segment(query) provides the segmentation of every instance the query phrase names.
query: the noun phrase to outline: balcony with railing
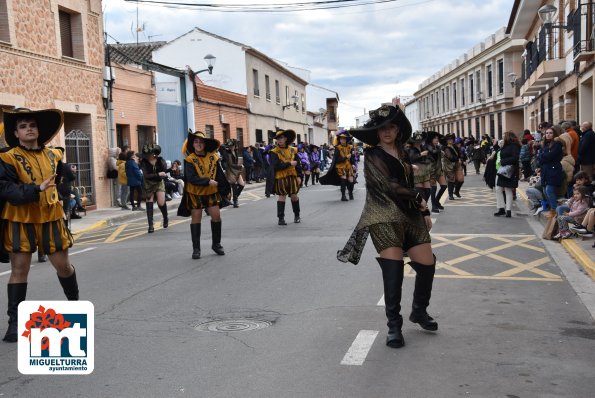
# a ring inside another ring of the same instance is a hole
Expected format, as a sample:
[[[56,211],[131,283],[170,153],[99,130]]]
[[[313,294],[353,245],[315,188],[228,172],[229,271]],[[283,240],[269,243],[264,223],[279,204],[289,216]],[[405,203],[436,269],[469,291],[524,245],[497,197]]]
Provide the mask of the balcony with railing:
[[[520,91],[521,96],[536,96],[548,86],[553,84],[557,78],[563,77],[566,72],[566,62],[564,58],[560,56],[560,41],[561,31],[558,29],[547,29],[543,26],[534,41],[530,41],[525,45],[523,77],[526,79]]]
[[[574,62],[589,62],[595,60],[595,2],[582,2],[582,0],[576,10],[568,16],[568,25],[573,27],[574,35],[574,49],[573,47]]]

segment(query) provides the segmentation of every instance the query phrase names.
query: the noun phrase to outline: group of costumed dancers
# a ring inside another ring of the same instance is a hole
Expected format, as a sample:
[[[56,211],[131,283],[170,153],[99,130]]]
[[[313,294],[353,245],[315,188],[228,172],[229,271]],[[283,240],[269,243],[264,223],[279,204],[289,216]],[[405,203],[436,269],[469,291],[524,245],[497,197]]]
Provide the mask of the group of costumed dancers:
[[[338,260],[358,263],[368,235],[372,237],[383,275],[389,331],[387,345],[397,348],[405,345],[401,330],[400,302],[403,277],[403,253],[407,252],[412,267],[417,273],[412,311],[409,319],[427,330],[437,331],[438,325],[426,311],[429,304],[436,261],[430,243],[431,220],[427,202],[431,200],[433,212],[440,212],[440,199],[447,188],[450,200],[459,195],[463,180],[460,154],[453,135],[442,136],[435,132],[411,132],[411,126],[401,110],[391,106],[384,106],[370,113],[371,119],[363,128],[338,132],[331,167],[325,176],[320,177],[320,148],[314,145],[293,145],[297,134],[291,129],[276,131],[276,144],[268,153],[269,166],[265,195],[277,195],[277,217],[279,226],[288,226],[285,219],[286,201],[289,196],[294,223],[301,223],[299,189],[309,182],[340,186],[341,201],[353,200],[357,174],[358,148],[353,142],[353,136],[366,144],[365,158],[366,200],[361,219],[344,249],[338,252]],[[0,152],[0,169],[3,254],[9,253],[12,271],[8,284],[8,304],[9,326],[4,341],[17,341],[17,305],[26,298],[27,280],[32,254],[37,250],[48,255],[68,300],[78,300],[79,294],[76,272],[69,259],[68,250],[73,244],[73,239],[63,220],[64,212],[56,190],[56,182],[61,180],[63,151],[45,147],[58,133],[63,123],[63,113],[58,110],[31,111],[26,108],[4,112],[5,136],[9,147]],[[217,255],[223,255],[221,208],[232,204],[237,208],[237,199],[244,185],[236,159],[220,150],[220,142],[199,131],[189,131],[182,149],[186,182],[177,215],[191,218],[190,231],[192,246],[192,260],[201,258],[201,228],[203,211],[209,213],[212,239],[211,248]],[[165,171],[159,147],[144,148],[146,177],[154,182],[148,191],[147,212],[150,233],[154,231],[152,202],[156,201],[163,216],[163,229],[168,227],[168,219],[162,178]],[[226,164],[225,172],[221,164],[221,153]]]

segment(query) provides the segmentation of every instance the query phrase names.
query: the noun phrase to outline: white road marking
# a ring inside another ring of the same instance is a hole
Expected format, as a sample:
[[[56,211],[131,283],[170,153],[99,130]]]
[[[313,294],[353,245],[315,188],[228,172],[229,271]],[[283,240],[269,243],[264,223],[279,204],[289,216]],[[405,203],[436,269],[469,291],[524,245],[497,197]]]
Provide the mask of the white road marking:
[[[381,306],[383,307],[385,306],[384,295],[384,293],[379,301],[378,300],[377,306]]]
[[[378,335],[378,331],[368,330],[361,330],[348,351],[341,362],[341,365],[356,366],[361,366],[364,362],[366,358],[368,353],[372,346],[377,335]]]
[[[73,252],[69,252],[69,255],[74,255],[90,251],[96,249],[96,247],[90,247],[77,251]]]
[[[96,249],[95,247],[89,247],[91,248],[87,248],[77,251],[68,253],[70,254],[68,255],[74,255],[89,251]],[[7,275],[11,273],[11,269],[7,271],[1,272],[0,275],[1,276]],[[32,268],[36,266],[37,265],[36,263],[32,263],[30,268]]]

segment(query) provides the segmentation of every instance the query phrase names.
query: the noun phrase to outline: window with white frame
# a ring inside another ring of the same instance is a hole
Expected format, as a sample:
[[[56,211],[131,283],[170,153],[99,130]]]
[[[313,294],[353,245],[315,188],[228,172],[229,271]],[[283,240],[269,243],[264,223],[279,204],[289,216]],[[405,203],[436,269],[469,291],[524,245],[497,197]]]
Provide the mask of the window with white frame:
[[[260,96],[259,87],[259,80],[258,71],[259,70],[253,69],[253,92],[254,96],[258,97]]]

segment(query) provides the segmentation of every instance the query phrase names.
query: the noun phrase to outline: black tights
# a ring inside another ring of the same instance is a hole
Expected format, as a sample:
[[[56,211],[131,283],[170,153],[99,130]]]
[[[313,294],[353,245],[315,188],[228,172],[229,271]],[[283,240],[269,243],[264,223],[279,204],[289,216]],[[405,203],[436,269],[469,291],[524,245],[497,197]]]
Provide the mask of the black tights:
[[[142,188],[141,186],[137,186],[135,187],[130,187],[130,199],[132,207],[140,207],[141,206],[142,192]],[[135,198],[135,193],[136,191],[137,205],[135,206],[134,202]]]

